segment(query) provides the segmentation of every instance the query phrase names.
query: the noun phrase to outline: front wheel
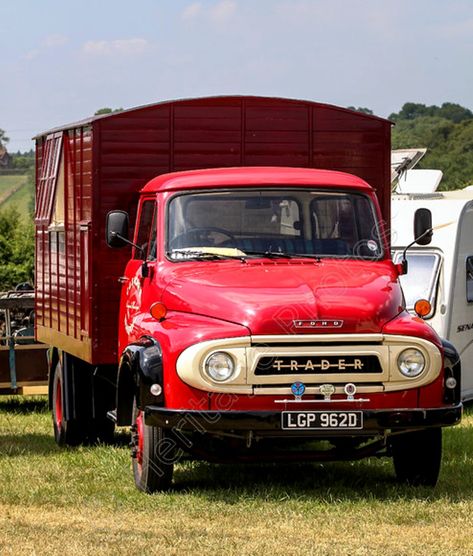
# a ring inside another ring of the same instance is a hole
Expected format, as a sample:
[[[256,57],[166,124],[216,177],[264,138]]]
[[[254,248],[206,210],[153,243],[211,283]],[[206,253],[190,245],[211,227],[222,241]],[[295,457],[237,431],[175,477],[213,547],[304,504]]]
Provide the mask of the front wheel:
[[[135,483],[138,489],[147,493],[169,490],[172,482],[174,463],[176,459],[177,445],[170,432],[163,428],[146,425],[144,418],[144,413],[137,407],[135,398],[133,410],[132,437],[132,447],[133,469]]]
[[[414,486],[435,486],[437,482],[440,470],[442,451],[442,428],[433,428],[419,431],[407,433],[392,437],[391,444],[394,467],[397,479],[401,482],[407,483]]]

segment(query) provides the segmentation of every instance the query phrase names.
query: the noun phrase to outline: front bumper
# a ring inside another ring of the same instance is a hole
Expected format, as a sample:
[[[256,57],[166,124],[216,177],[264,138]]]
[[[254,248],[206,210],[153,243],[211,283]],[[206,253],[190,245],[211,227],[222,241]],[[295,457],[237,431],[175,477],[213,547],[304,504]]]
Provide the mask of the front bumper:
[[[237,432],[253,431],[262,435],[271,435],[292,437],[297,436],[325,437],[330,436],[353,436],[362,435],[369,436],[387,433],[404,432],[432,427],[441,427],[454,425],[460,422],[463,406],[460,404],[443,408],[363,410],[363,428],[358,430],[345,429],[315,430],[283,430],[281,424],[281,411],[203,411],[170,409],[157,406],[146,406],[145,411],[145,421],[147,425],[190,432],[195,432],[215,434],[232,431]]]

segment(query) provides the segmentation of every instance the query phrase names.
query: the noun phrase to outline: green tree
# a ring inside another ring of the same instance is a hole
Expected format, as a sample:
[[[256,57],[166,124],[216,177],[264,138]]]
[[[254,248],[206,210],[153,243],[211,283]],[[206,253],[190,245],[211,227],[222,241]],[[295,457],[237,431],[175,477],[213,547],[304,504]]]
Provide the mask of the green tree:
[[[123,108],[121,108],[113,109],[108,107],[104,107],[97,110],[94,115],[101,115],[114,113],[123,111]]]
[[[34,226],[32,220],[27,223],[21,223],[20,213],[15,208],[9,210],[0,212],[0,291],[14,288],[18,283],[27,281],[33,284],[34,266]]]
[[[435,105],[427,106],[424,104],[418,103],[406,102],[398,113],[392,113],[389,117],[390,120],[397,122],[405,120],[416,120],[417,118],[428,117],[437,117],[446,119],[455,123],[459,123],[466,120],[473,119],[473,112],[470,110],[458,104],[447,102],[443,103],[440,107]]]
[[[370,115],[373,115],[373,111],[370,109],[365,107],[361,107],[350,106],[346,107],[350,110],[351,110],[359,112]]]
[[[457,104],[447,102],[442,104],[438,111],[438,116],[442,117],[451,121],[455,123],[459,123],[464,121],[473,119],[473,113],[472,111]]]
[[[17,170],[21,170],[25,173],[30,169],[35,167],[35,161],[34,152],[31,157],[30,153],[23,153],[17,152],[19,153],[12,154],[12,164],[13,168]]]
[[[394,149],[405,148],[427,147],[427,152],[418,165],[418,169],[439,169],[443,171],[444,177],[441,183],[440,189],[457,189],[473,184],[473,119],[469,118],[463,120],[458,123],[444,117],[434,116],[419,116],[413,119],[405,119],[399,120],[392,130],[392,145]]]
[[[1,129],[0,130],[0,146],[5,146],[5,144],[9,142],[9,138],[5,135],[5,131]]]

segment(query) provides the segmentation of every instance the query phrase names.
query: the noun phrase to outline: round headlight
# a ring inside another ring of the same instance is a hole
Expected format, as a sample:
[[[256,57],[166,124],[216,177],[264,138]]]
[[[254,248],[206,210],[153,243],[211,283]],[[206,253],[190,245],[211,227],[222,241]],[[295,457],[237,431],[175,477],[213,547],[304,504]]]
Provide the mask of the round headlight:
[[[425,367],[425,359],[423,355],[419,350],[414,348],[403,350],[398,357],[398,361],[397,361],[400,372],[405,376],[411,378],[419,376],[423,371]]]
[[[233,359],[228,353],[222,352],[215,352],[206,359],[205,364],[205,370],[209,377],[214,380],[220,382],[226,381],[234,375],[235,367]]]

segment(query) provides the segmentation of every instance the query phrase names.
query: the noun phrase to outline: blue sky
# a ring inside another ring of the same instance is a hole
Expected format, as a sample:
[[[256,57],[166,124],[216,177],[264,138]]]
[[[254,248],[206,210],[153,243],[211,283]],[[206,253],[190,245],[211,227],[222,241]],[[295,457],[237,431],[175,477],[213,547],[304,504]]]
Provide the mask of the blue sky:
[[[352,105],[370,107],[377,115],[387,116],[408,101],[436,104],[454,101],[473,110],[473,0],[177,0],[83,0],[76,2],[53,0],[3,0],[0,21],[0,126],[11,139],[9,147],[11,151],[30,149],[33,145],[29,138],[41,131],[90,116],[100,107],[131,107],[168,99],[220,94],[253,94],[302,98],[345,106]]]

